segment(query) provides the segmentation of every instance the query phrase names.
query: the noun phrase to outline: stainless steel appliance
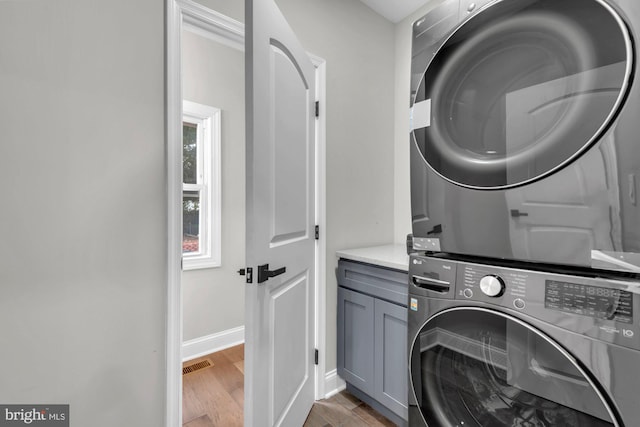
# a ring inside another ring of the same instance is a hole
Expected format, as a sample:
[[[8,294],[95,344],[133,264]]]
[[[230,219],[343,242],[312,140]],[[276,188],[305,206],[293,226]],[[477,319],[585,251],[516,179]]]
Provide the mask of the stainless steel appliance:
[[[558,271],[551,273],[522,268],[507,267],[435,257],[413,255],[410,259],[408,355],[410,362],[409,425],[436,427],[505,427],[509,426],[564,427],[637,426],[640,419],[640,406],[638,402],[640,354],[640,281],[586,276]]]
[[[640,12],[636,0],[513,0],[471,2],[447,0],[413,24],[411,188],[414,249],[443,253],[640,273],[640,202],[637,188],[640,183],[640,105],[639,70],[635,63],[639,52]]]

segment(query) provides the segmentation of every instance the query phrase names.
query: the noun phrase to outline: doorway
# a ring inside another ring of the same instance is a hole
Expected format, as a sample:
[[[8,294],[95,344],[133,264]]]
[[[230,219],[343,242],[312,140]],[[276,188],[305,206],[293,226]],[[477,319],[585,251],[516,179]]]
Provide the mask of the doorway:
[[[244,28],[242,24],[189,0],[169,0],[167,4],[167,94],[168,171],[169,283],[168,289],[167,358],[168,377],[167,390],[167,426],[182,426],[182,360],[193,359],[243,342],[244,280],[236,274],[244,265]],[[184,271],[180,263],[185,249],[183,244],[185,207],[183,165],[181,161],[185,148],[182,143],[184,126],[183,100],[221,110],[221,216],[223,224],[221,228],[221,261],[218,267]],[[312,57],[316,70],[316,99],[320,100],[320,117],[317,124],[316,223],[320,225],[320,236],[316,251],[316,298],[315,341],[320,355],[316,372],[316,400],[324,397],[325,370],[324,365],[325,316],[324,273],[325,269],[324,208],[324,60]],[[215,83],[210,80],[216,75],[222,80],[229,79],[223,88],[213,89],[219,97],[208,98],[206,94]],[[185,62],[191,62],[201,54],[200,63],[205,63],[202,69],[189,68]],[[216,309],[209,304],[215,300],[221,306]],[[218,67],[221,63],[227,64],[226,70]],[[229,96],[219,96],[226,90]]]
[[[188,23],[183,26],[181,37],[181,56],[183,111],[183,190],[182,209],[183,269],[181,277],[182,297],[182,330],[183,336],[182,357],[184,361],[241,343],[244,339],[244,284],[237,271],[245,262],[245,146],[244,53],[239,47],[224,44]],[[217,120],[211,120],[200,128],[199,117],[217,113]],[[210,251],[209,263],[201,263]]]

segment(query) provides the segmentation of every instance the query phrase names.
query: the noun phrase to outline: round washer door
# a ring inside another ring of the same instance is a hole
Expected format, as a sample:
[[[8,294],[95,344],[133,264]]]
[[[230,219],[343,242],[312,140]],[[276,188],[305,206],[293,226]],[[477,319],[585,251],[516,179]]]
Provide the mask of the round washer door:
[[[616,115],[627,92],[632,66],[632,45],[626,24],[604,0],[503,0],[494,2],[458,27],[435,53],[422,78],[414,100],[413,135],[424,160],[442,177],[461,186],[483,189],[508,188],[534,181],[552,173],[576,158],[598,139]]]
[[[451,308],[435,315],[426,322],[413,342],[410,358],[411,387],[425,424],[430,427],[462,426],[467,427],[510,427],[517,426],[540,427],[591,427],[620,426],[615,413],[592,378],[568,352],[541,332],[507,314],[481,308]]]

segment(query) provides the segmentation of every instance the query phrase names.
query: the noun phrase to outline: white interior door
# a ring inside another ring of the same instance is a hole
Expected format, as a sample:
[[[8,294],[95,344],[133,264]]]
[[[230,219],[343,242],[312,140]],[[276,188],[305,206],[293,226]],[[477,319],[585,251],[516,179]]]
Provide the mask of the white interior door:
[[[246,249],[247,267],[252,268],[252,283],[246,284],[245,347],[245,426],[302,426],[314,401],[315,383],[314,367],[315,251],[315,73],[313,65],[275,4],[272,0],[246,0],[246,66],[247,176]]]

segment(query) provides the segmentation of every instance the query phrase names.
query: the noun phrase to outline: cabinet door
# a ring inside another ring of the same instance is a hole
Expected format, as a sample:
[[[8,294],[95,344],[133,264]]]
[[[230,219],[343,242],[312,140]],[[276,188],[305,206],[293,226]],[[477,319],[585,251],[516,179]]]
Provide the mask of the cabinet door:
[[[375,299],[375,373],[376,371],[374,398],[398,415],[406,420],[408,416],[407,404],[408,396],[407,320],[407,308],[381,300]]]
[[[367,394],[373,396],[374,378],[374,298],[363,294],[351,291],[338,286],[338,347],[337,364],[338,374],[346,381]]]

